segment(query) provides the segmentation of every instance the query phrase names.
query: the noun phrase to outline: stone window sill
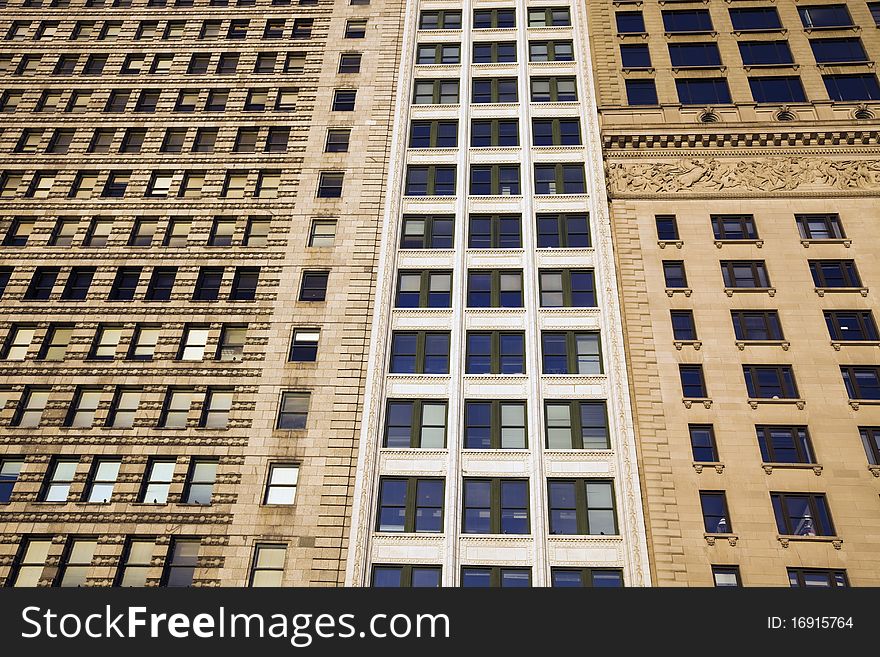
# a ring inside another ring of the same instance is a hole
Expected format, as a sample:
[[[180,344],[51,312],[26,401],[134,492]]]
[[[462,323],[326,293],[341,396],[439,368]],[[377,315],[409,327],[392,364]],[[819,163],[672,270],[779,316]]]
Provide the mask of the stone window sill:
[[[840,351],[843,346],[865,346],[880,347],[880,341],[858,341],[855,340],[851,341],[831,341],[831,345],[836,351]]]
[[[673,246],[679,249],[683,248],[684,243],[683,240],[658,240],[657,244],[661,249],[665,249],[667,245]]]
[[[859,410],[860,407],[864,405],[871,406],[875,406],[880,405],[880,399],[850,399],[849,404],[853,410]]]
[[[852,239],[802,239],[801,242],[804,248],[808,248],[814,244],[842,244],[846,248],[850,248],[852,244]]]
[[[863,287],[836,287],[832,288],[822,287],[816,287],[815,290],[818,296],[823,297],[829,293],[860,293],[862,297],[866,297],[870,289]]]
[[[704,469],[709,468],[713,468],[718,474],[722,474],[725,467],[723,463],[717,462],[694,462],[693,466],[695,470],[700,475]]]
[[[790,542],[823,543],[831,543],[836,550],[841,550],[843,540],[838,536],[818,536],[806,535],[802,536],[798,535],[778,535],[777,538],[783,548],[788,548],[790,543]]]
[[[687,297],[691,296],[693,291],[689,288],[666,288],[665,291],[668,297],[673,297],[673,295],[677,293],[682,294]]]
[[[730,533],[721,534],[715,533],[705,533],[704,537],[708,545],[714,546],[717,540],[727,540],[730,546],[736,546],[738,539],[737,535]]]
[[[683,403],[685,407],[689,409],[695,404],[701,404],[707,409],[711,408],[712,404],[712,400],[708,398],[683,398]]]
[[[790,347],[790,342],[786,340],[739,340],[734,343],[741,352],[748,346],[779,346],[786,352]]]
[[[774,297],[776,293],[776,289],[772,287],[762,288],[754,287],[756,288],[731,288],[727,287],[723,289],[727,296],[732,297],[736,293],[766,293],[769,297]]]
[[[803,410],[807,400],[796,398],[775,399],[755,398],[749,398],[748,403],[752,409],[757,409],[759,405],[784,405],[789,404],[796,405],[799,410]]]
[[[821,476],[823,469],[823,465],[812,463],[788,463],[766,462],[762,463],[762,467],[768,475],[772,474],[774,469],[795,469],[806,470],[810,469],[814,472],[816,476]]]
[[[762,248],[764,244],[764,241],[760,239],[729,240],[723,239],[719,239],[714,241],[715,246],[720,250],[725,244],[730,245],[753,245],[758,248]]]
[[[702,344],[702,342],[698,340],[678,340],[673,343],[676,350],[682,350],[683,346],[686,345],[692,346],[695,350],[700,351]]]

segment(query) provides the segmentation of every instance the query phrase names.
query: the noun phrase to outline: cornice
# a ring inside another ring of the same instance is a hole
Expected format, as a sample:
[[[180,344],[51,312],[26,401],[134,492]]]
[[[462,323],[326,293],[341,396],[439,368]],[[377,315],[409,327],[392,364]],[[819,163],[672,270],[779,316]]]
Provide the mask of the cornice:
[[[856,147],[850,152],[861,152],[858,146],[880,146],[880,131],[872,129],[856,130],[777,130],[769,129],[756,131],[740,128],[722,132],[682,132],[649,134],[645,133],[630,133],[604,132],[602,136],[602,146],[604,151],[614,151],[618,157],[618,151],[680,149],[684,147],[696,148],[723,148],[726,155],[731,156],[731,148],[745,148],[764,147],[777,148]]]

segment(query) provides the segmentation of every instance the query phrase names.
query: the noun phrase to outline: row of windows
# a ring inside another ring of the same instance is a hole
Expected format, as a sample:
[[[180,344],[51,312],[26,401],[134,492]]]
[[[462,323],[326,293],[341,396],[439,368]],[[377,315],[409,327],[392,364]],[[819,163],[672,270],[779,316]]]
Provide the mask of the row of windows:
[[[545,400],[544,405],[545,448],[556,450],[607,450],[612,448],[605,400]],[[466,400],[464,406],[462,449],[528,449],[529,443],[526,416],[526,402],[522,400]],[[383,447],[391,448],[442,449],[447,447],[447,413],[448,405],[446,400],[391,399],[387,402]]]
[[[519,103],[518,88],[518,81],[516,77],[499,77],[495,78],[476,78],[472,79],[470,103],[475,104],[508,103]],[[578,100],[576,78],[567,76],[533,77],[530,78],[530,101],[534,103],[557,102],[573,102]],[[460,83],[458,79],[441,78],[437,79],[416,79],[413,85],[414,89],[412,102],[416,105],[459,104],[460,100]]]
[[[758,446],[763,463],[772,464],[799,464],[814,465],[818,464],[808,428],[804,425],[755,425]],[[695,463],[717,463],[721,461],[713,424],[689,424],[688,428],[693,456]],[[858,431],[870,465],[880,465],[880,427],[872,426],[860,426]]]
[[[803,28],[807,30],[833,29],[855,27],[849,11],[845,4],[823,4],[797,7]],[[770,32],[783,30],[784,26],[775,7],[728,8],[732,29],[736,32]],[[684,9],[682,10],[662,10],[661,14],[665,34],[693,34],[710,33],[715,31],[709,9]],[[641,35],[647,34],[642,11],[618,11],[615,16],[618,35],[632,34]],[[876,22],[880,26],[880,3],[872,2],[867,5]]]
[[[298,88],[284,87],[279,89],[257,88],[234,90],[227,88],[214,88],[208,89],[190,88],[179,90],[175,94],[163,96],[163,89],[145,89],[137,91],[130,89],[114,89],[107,92],[88,89],[76,89],[69,92],[63,89],[43,89],[32,108],[34,112],[56,112],[81,113],[91,110],[98,110],[108,113],[153,113],[160,110],[188,113],[197,111],[214,112],[236,111],[257,112],[269,111],[288,112],[295,110],[299,92]],[[336,111],[353,111],[357,90],[335,90],[332,109]],[[20,107],[24,91],[6,90],[0,96],[0,111],[7,113],[16,111]]]
[[[795,588],[824,588],[849,587],[849,582],[845,570],[837,569],[805,568],[801,567],[786,568],[790,587]],[[737,587],[742,586],[742,581],[739,566],[733,565],[712,565],[713,582],[716,587]]]
[[[155,428],[184,429],[191,426],[213,429],[227,428],[233,402],[234,388],[209,386],[205,393],[198,393],[194,387],[168,387]],[[100,421],[99,411],[105,396],[104,387],[78,386],[63,419],[57,425],[88,430],[97,424],[106,428],[126,429],[134,427],[135,419],[145,393],[142,387],[115,386],[107,417]],[[34,428],[44,425],[44,413],[52,393],[52,387],[27,385],[23,388],[8,426],[22,428]],[[280,430],[300,430],[306,427],[310,397],[308,392],[283,391],[280,397],[276,428]],[[197,422],[190,423],[190,409],[202,397],[202,408]],[[0,389],[0,401],[4,408],[15,395],[10,389]]]
[[[850,259],[837,259],[833,260],[808,260],[809,270],[816,288],[838,288],[858,290],[862,288],[862,281],[854,261]],[[771,283],[765,260],[721,260],[720,265],[725,288],[734,289],[770,289]],[[665,259],[662,263],[666,287],[670,289],[687,288],[688,282],[683,261]]]
[[[831,74],[822,76],[830,99],[836,101],[857,101],[880,100],[880,87],[876,75],[869,73]],[[676,78],[675,83],[679,102],[684,105],[732,104],[727,78]],[[759,76],[748,78],[755,103],[807,102],[799,76]],[[625,84],[628,104],[634,106],[659,105],[654,79],[626,79]]]
[[[811,214],[794,214],[795,221],[801,240],[843,240],[846,235],[838,213],[813,213]],[[727,241],[748,240],[758,240],[759,235],[753,214],[710,214],[710,222],[714,239]],[[658,240],[665,242],[681,240],[675,215],[655,215],[655,224]]]
[[[516,27],[516,8],[499,8],[495,9],[473,9],[472,29],[510,29]],[[568,7],[529,7],[527,11],[527,27],[571,27],[571,15]],[[432,11],[424,10],[420,12],[419,23],[419,30],[458,30],[462,29],[462,10],[448,10]]]
[[[792,400],[800,399],[792,365],[743,365],[742,369],[749,399]],[[875,401],[880,399],[880,367],[871,365],[840,365],[840,373],[849,399]],[[708,399],[709,394],[703,371],[703,366],[698,364],[679,364],[679,371],[683,396],[688,399]]]
[[[569,62],[574,61],[574,49],[572,40],[530,40],[528,46],[528,62]],[[517,43],[513,41],[492,42],[487,40],[473,43],[471,62],[475,64],[498,63],[517,63]],[[417,44],[416,51],[416,65],[461,64],[461,43],[432,43]]]
[[[548,527],[550,535],[618,535],[613,482],[606,479],[547,479]],[[484,478],[466,478],[462,481],[462,534],[493,534],[526,535],[531,533],[528,479]],[[439,533],[444,532],[444,505],[445,481],[441,478],[409,478],[381,477],[379,483],[378,506],[376,530],[380,532]]]
[[[470,126],[470,147],[503,147],[520,146],[519,119],[472,119]],[[458,121],[453,119],[443,120],[413,120],[410,125],[409,148],[456,148],[458,144]],[[551,119],[535,118],[531,122],[533,146],[582,145],[580,122],[577,117]]]
[[[442,571],[441,566],[377,564],[372,569],[371,587],[440,587]],[[493,587],[516,588],[531,586],[531,568],[491,566],[462,567],[460,585],[464,587]],[[623,587],[623,572],[618,569],[592,568],[555,568],[551,569],[551,587]]]
[[[592,246],[588,215],[584,213],[537,213],[536,218],[537,248],[588,248]],[[405,249],[453,249],[454,215],[403,215],[400,248]],[[499,215],[470,215],[468,226],[468,248],[522,248],[521,215],[513,214]]]
[[[86,0],[82,1],[72,0],[22,0],[20,7],[25,8],[66,8],[70,7],[99,8],[105,9],[112,8],[153,8],[226,7],[230,6],[245,7],[252,7],[260,5],[283,6],[297,5],[302,6],[313,6],[318,4],[318,0],[264,0]],[[369,5],[371,0],[349,0],[349,5]]]
[[[542,331],[541,336],[542,358],[542,373],[557,375],[595,375],[603,372],[599,332],[593,331]],[[465,374],[525,374],[525,333],[520,331],[467,331],[465,358]],[[449,374],[450,348],[450,333],[441,331],[395,331],[392,335],[389,372],[393,374]]]
[[[540,306],[548,308],[561,307],[596,307],[595,272],[591,269],[559,269],[549,270],[541,269],[538,274]],[[523,270],[506,269],[502,270],[472,270],[467,271],[466,306],[470,308],[483,308],[496,307],[523,308]],[[429,307],[434,308],[451,308],[453,271],[443,270],[406,270],[398,273],[397,292],[395,298],[395,308]]]
[[[137,300],[159,302],[171,301],[175,290],[178,267],[152,267],[143,293],[139,292],[144,267],[118,267],[106,297],[107,301],[130,301]],[[60,278],[62,267],[36,267],[21,301],[43,301],[53,299],[53,292],[59,301],[87,301],[97,271],[97,267],[73,267],[69,269],[66,280],[59,293],[54,292]],[[220,299],[221,291],[226,288],[224,267],[203,266],[199,268],[192,294],[186,296],[195,301],[215,301]],[[226,298],[230,300],[250,301],[256,299],[261,267],[234,267]],[[303,271],[297,300],[305,302],[325,302],[329,271]],[[0,270],[0,283],[7,272]],[[6,286],[0,287],[0,299]],[[92,300],[98,295],[92,292]]]
[[[69,348],[76,332],[76,325],[69,323],[50,323],[41,333],[39,324],[15,323],[9,329],[0,349],[0,359],[8,361],[24,361],[31,355],[38,361],[61,361],[67,359]],[[247,335],[247,325],[224,324],[216,331],[208,324],[186,324],[180,334],[176,351],[167,355],[179,361],[200,362],[210,355],[210,359],[227,362],[237,362],[243,359]],[[125,326],[120,324],[99,324],[84,356],[86,360],[116,360],[120,345],[129,345],[124,357],[131,360],[149,361],[154,359],[156,346],[163,333],[161,325],[137,324],[129,336]],[[320,335],[320,327],[296,327],[292,331],[288,359],[292,362],[316,362]],[[162,344],[171,344],[166,336]],[[82,344],[82,336],[77,335],[78,341]]]
[[[534,164],[534,193],[541,195],[568,194],[586,194],[586,183],[584,165],[580,163],[560,163],[556,164]],[[456,192],[457,167],[453,165],[407,165],[404,195],[409,196],[454,196]],[[499,164],[495,165],[470,165],[470,195],[521,195],[520,164]]]
[[[246,18],[222,20],[212,19],[191,22],[192,27],[187,31],[187,20],[169,20],[161,22],[157,20],[140,20],[134,32],[134,40],[160,39],[164,40],[189,39],[217,39],[240,40],[250,38],[275,39],[309,39],[315,22],[313,18],[295,18],[289,21],[283,17],[270,17],[265,19],[253,20]],[[7,41],[62,39],[66,35],[69,40],[114,40],[122,34],[125,28],[123,21],[109,20],[102,21],[88,20],[76,21],[68,33],[66,23],[64,34],[59,29],[62,25],[60,21],[42,21],[14,20],[3,38]],[[347,19],[345,26],[343,38],[364,38],[368,19]]]
[[[821,493],[771,492],[770,497],[779,535],[787,536],[836,536],[832,521],[826,495]],[[726,534],[734,532],[724,491],[699,491],[705,532],[709,534]]]
[[[106,504],[115,501],[113,496],[124,460],[118,457],[97,457],[91,461],[81,492],[72,497],[71,490],[78,485],[77,472],[80,461],[79,457],[59,457],[52,460],[48,467],[36,501],[42,502],[65,503],[72,501]],[[173,457],[157,457],[149,459],[142,473],[142,479],[136,499],[138,503],[165,504],[176,501],[182,504],[212,505],[219,463],[217,459],[194,458],[190,460],[181,494],[173,500],[171,495],[177,460]],[[295,500],[299,466],[293,463],[269,463],[263,503],[291,505]],[[26,462],[21,457],[4,457],[0,463],[0,503],[11,502],[14,487]]]
[[[243,233],[237,232],[240,225],[240,216],[220,215],[210,218],[210,225],[206,238],[193,236],[193,227],[201,225],[203,219],[189,216],[172,216],[164,219],[157,215],[138,216],[128,230],[128,222],[118,222],[126,227],[122,231],[111,216],[82,217],[78,216],[61,216],[56,219],[44,243],[36,241],[41,238],[35,230],[42,217],[16,217],[11,220],[0,245],[4,247],[47,246],[65,247],[76,246],[98,248],[111,246],[150,247],[157,243],[165,247],[179,248],[200,243],[210,247],[227,247],[233,245],[244,247],[266,247],[271,233],[271,219],[266,216],[249,216],[245,218]],[[336,220],[327,218],[312,220],[308,241],[308,247],[331,247],[335,241]]]

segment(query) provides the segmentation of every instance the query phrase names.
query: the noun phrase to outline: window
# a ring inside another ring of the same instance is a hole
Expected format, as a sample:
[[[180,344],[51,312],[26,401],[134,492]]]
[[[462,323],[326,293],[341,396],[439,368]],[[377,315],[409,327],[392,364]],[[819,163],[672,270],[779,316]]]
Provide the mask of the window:
[[[250,577],[249,586],[254,587],[280,587],[283,582],[286,546],[275,544],[257,544],[255,548]]]
[[[209,91],[205,106],[205,111],[214,112],[221,112],[225,111],[228,100],[229,93],[228,90],[212,90]]]
[[[853,25],[852,20],[845,4],[827,4],[825,5],[803,6],[797,8],[804,28],[813,29],[849,27]]]
[[[338,128],[334,129],[328,129],[327,134],[327,138],[324,151],[330,153],[335,152],[348,152],[351,132],[351,129],[345,128]]]
[[[151,176],[145,195],[147,197],[167,197],[172,182],[174,171],[154,171]],[[152,227],[154,231],[157,223],[153,222]],[[152,233],[149,240],[152,241]],[[149,242],[145,245],[149,246]]]
[[[534,168],[535,180],[535,193],[547,195],[556,194],[586,194],[586,187],[584,169],[583,164],[536,164]]]
[[[182,496],[182,503],[189,504],[210,505],[211,503],[218,465],[218,460],[194,459],[191,462]]]
[[[299,301],[314,302],[321,302],[325,301],[329,272],[325,272],[305,271],[302,278],[299,297]]]
[[[874,2],[868,2],[868,8],[874,21],[877,26],[880,26],[880,3]]]
[[[235,74],[239,60],[239,53],[221,53],[217,63],[216,74],[221,75],[230,75]]]
[[[783,340],[784,338],[779,317],[777,311],[731,311],[736,340],[753,341]]]
[[[178,354],[178,359],[184,361],[202,361],[209,334],[209,327],[187,325],[184,330]]]
[[[561,270],[542,270],[539,273],[540,299],[540,306],[545,308],[564,307],[596,307],[596,300],[594,271],[590,269],[578,270],[565,269]]]
[[[774,7],[748,7],[750,8],[728,9],[734,31],[740,32],[763,31],[770,31],[781,30],[783,27],[776,8]]]
[[[527,431],[525,415],[525,402],[517,401],[465,401],[465,426],[464,449],[525,449],[527,445]]]
[[[717,67],[721,66],[721,59],[717,44],[713,42],[707,43],[670,43],[668,47],[672,68],[690,68]],[[675,82],[682,82],[682,79]]]
[[[572,102],[577,100],[576,83],[574,77],[552,77],[548,78],[532,77],[530,80],[530,92],[531,102]]]
[[[472,92],[471,103],[476,104],[499,103],[518,103],[517,78],[474,78],[472,85]]]
[[[11,361],[24,361],[36,331],[36,326],[13,325],[10,329],[2,349],[2,355],[3,359]]]
[[[167,587],[188,587],[193,584],[195,572],[198,564],[198,557],[200,546],[200,539],[181,539],[176,537],[171,539],[160,585]]]
[[[283,37],[286,19],[268,19],[266,20],[262,38],[267,39],[279,39]]]
[[[336,221],[332,220],[321,220],[317,219],[312,222],[308,246],[311,247],[332,247],[335,241],[336,227]]]
[[[449,356],[450,336],[449,332],[419,332],[393,332],[392,338],[389,373],[398,374],[449,374]]]
[[[473,214],[469,216],[468,231],[468,248],[491,248],[495,249],[522,248],[521,225],[521,215],[491,215]]]
[[[809,266],[815,287],[823,288],[856,288],[861,287],[862,283],[854,260],[809,260]]]
[[[41,538],[27,537],[22,539],[22,543],[7,579],[7,585],[15,587],[36,587],[42,577],[52,543],[51,538]]]
[[[408,165],[406,175],[405,192],[406,196],[451,196],[455,195],[456,179],[456,169],[455,165],[447,166],[436,165],[424,166]]]
[[[542,351],[542,374],[589,375],[594,375],[603,373],[599,332],[553,332],[545,331],[541,333]]]
[[[496,566],[494,567],[463,567],[461,573],[461,586],[467,588],[471,587],[484,588],[522,588],[531,586],[531,568],[511,568]]]
[[[476,308],[496,307],[519,308],[523,307],[523,282],[521,270],[469,270],[467,284],[467,307]]]
[[[421,270],[423,271],[399,271],[395,306],[399,308],[451,308],[451,292],[452,272],[446,271]]]
[[[680,33],[711,32],[713,28],[710,14],[708,9],[690,9],[688,10],[668,10],[662,11],[662,15],[665,33]]]
[[[340,172],[320,172],[317,193],[317,198],[340,198],[342,195],[344,173]]]
[[[871,311],[825,311],[824,315],[831,339],[835,341],[876,341],[880,340],[875,322]]]
[[[295,88],[281,88],[278,92],[275,105],[275,111],[292,111],[296,109],[299,91]],[[346,106],[350,106],[349,112],[354,110],[354,104],[355,92],[338,92],[334,97],[334,109],[337,109],[336,99],[340,99],[340,101],[338,109],[343,110]]]
[[[210,153],[214,151],[214,147],[218,134],[218,129],[214,128],[200,128],[196,131],[196,135],[192,147],[192,152],[201,153]]]
[[[533,119],[532,124],[533,145],[537,146],[566,145],[581,145],[581,138],[579,120],[575,119]]]
[[[230,389],[213,388],[209,387],[206,393],[202,411],[198,426],[211,429],[223,429],[227,428],[232,404],[234,391]]]
[[[67,427],[84,428],[91,428],[94,422],[95,415],[103,392],[102,388],[88,388],[79,386],[76,391],[63,425]]]
[[[473,29],[486,29],[513,28],[516,26],[515,13],[515,9],[488,9],[486,10],[474,10],[473,15]]]
[[[770,493],[779,534],[794,536],[834,536],[835,532],[832,522],[825,495],[812,493]]]
[[[25,198],[36,198],[43,199],[48,198],[55,181],[56,174],[53,170],[49,172],[36,172],[33,178],[25,193]]]
[[[139,501],[143,503],[160,504],[167,503],[175,467],[175,461],[167,459],[150,459],[147,464]]]
[[[806,102],[806,98],[800,78],[796,76],[773,76],[769,77],[749,77],[749,83],[755,102],[762,103]]]
[[[331,109],[334,111],[354,111],[356,96],[356,90],[335,90]]]
[[[182,429],[187,427],[189,413],[194,395],[194,391],[189,388],[170,388],[166,394],[164,403],[158,425],[161,428],[172,429]]]
[[[714,427],[710,424],[689,424],[688,427],[693,457],[694,461],[700,463],[717,463],[719,460],[714,432]]]
[[[151,217],[141,217],[136,220],[129,239],[128,246],[151,246],[155,234],[158,226],[158,219]]]
[[[512,165],[472,165],[470,172],[470,195],[521,195],[519,164]]]
[[[43,130],[39,129],[25,129],[22,133],[14,149],[14,152],[19,153],[36,153],[42,140]]]
[[[614,535],[618,534],[615,508],[613,482],[600,479],[548,479],[549,529],[550,535]]]
[[[753,215],[711,215],[711,222],[715,240],[756,240],[758,236],[754,221]]]
[[[107,503],[111,500],[121,464],[120,459],[97,458],[93,463],[86,485],[84,501],[91,503]]]
[[[47,472],[47,476],[39,495],[39,501],[46,502],[67,502],[71,485],[73,483],[78,463],[78,459],[55,458],[51,461]]]
[[[621,59],[623,68],[634,69],[651,68],[651,62],[649,49],[647,44],[622,44],[620,47]]]
[[[444,479],[412,478],[407,479],[383,477],[379,483],[378,517],[377,532],[438,533],[443,531]]]
[[[171,217],[169,221],[163,241],[163,246],[170,247],[185,247],[187,244],[191,223],[190,218],[175,218]]]
[[[387,408],[384,447],[395,448],[425,448],[429,449],[444,448],[446,443],[447,402],[443,401],[401,400],[389,400]]]
[[[733,530],[729,517],[726,499],[726,493],[723,491],[700,491],[700,498],[705,532],[711,534],[724,534],[731,533]]]
[[[115,129],[96,129],[87,149],[87,153],[108,153],[115,137]],[[88,188],[89,194],[91,191],[92,183]]]
[[[788,568],[787,571],[791,588],[795,588],[799,587],[812,588],[828,588],[849,587],[849,582],[845,570],[822,569]]]
[[[242,326],[224,325],[220,334],[220,338],[215,358],[220,361],[228,361],[237,362],[243,360],[244,348],[246,341],[247,326]]]
[[[60,268],[54,267],[37,267],[25,292],[23,298],[26,300],[47,300],[49,299],[58,276],[60,272]]]
[[[476,332],[468,331],[467,337],[465,374],[525,374],[525,337],[523,332]]]
[[[143,325],[137,325],[132,340],[131,346],[128,354],[128,358],[134,360],[152,360],[156,345],[161,331],[156,327],[151,327]]]
[[[679,371],[683,397],[691,399],[706,399],[708,395],[701,365],[683,365],[679,364]]]
[[[125,172],[111,171],[108,177],[102,192],[102,197],[119,198],[124,197],[131,173]]]
[[[689,310],[681,311],[670,311],[673,334],[674,340],[691,341],[697,340],[697,335],[694,318],[693,311]]]
[[[97,330],[95,336],[88,358],[91,360],[111,360],[115,358],[116,350],[122,334],[123,330],[122,326],[100,325]]]
[[[874,426],[870,427],[859,427],[859,433],[866,451],[868,462],[872,465],[880,465],[880,427]],[[4,501],[2,484],[3,480],[2,475],[2,470],[0,470],[0,501]]]
[[[224,216],[216,216],[213,221],[211,232],[208,239],[208,246],[230,246],[232,243],[232,239],[235,231],[236,217]]]
[[[762,460],[766,463],[796,463],[811,464],[816,462],[807,427],[803,426],[780,426],[760,425],[755,427]]]
[[[68,218],[60,217],[57,221],[48,242],[48,246],[69,246],[72,244],[78,228],[79,222],[79,218]]]
[[[770,282],[765,263],[763,260],[747,261],[720,261],[724,285],[727,288],[752,288],[765,289],[770,287]]]
[[[868,58],[860,39],[856,37],[850,38],[836,38],[810,39],[810,45],[817,64],[853,63],[866,62]]]
[[[555,41],[529,41],[529,61],[534,62],[557,61],[574,61],[573,43],[570,41],[557,40]]]
[[[362,57],[361,53],[344,53],[340,55],[338,71],[339,74],[350,74],[359,73],[360,71]]]
[[[7,287],[13,272],[13,267],[0,267],[0,297],[1,299]]]
[[[39,352],[37,356],[38,360],[55,361],[59,361],[63,360],[72,336],[74,329],[73,325],[52,324],[48,328]]]
[[[528,23],[529,27],[564,27],[571,26],[570,12],[568,7],[541,7],[537,8],[528,8]]]
[[[147,134],[146,129],[126,129],[122,142],[119,149],[120,153],[140,153]],[[167,187],[165,192],[167,195]]]
[[[141,112],[148,113],[155,112],[160,98],[160,92],[157,90],[143,90],[139,96],[135,106],[135,112]]]
[[[122,429],[133,427],[136,414],[139,407],[142,394],[142,388],[129,388],[117,387],[107,418],[105,426],[112,428]]]
[[[611,569],[583,568],[579,569],[567,568],[551,568],[551,586],[556,587],[609,587],[620,588],[624,586],[622,570]]]
[[[873,366],[840,366],[841,372],[848,395],[849,399],[880,400],[880,368]]]
[[[742,587],[740,575],[740,571],[738,566],[722,566],[712,565],[712,572],[714,587]]]
[[[141,267],[121,267],[118,268],[108,296],[108,300],[119,301],[129,301],[133,300],[138,286],[141,273]]]
[[[463,507],[462,511],[463,521],[462,532],[466,534],[485,534],[524,535],[530,533],[529,495],[528,481],[524,479],[473,479],[465,478],[463,482]]]
[[[490,147],[519,146],[519,140],[518,119],[487,119],[485,120],[473,120],[471,124],[471,147]]]
[[[538,248],[589,248],[591,243],[588,214],[537,214]]]
[[[477,42],[473,44],[472,57],[472,62],[476,64],[487,63],[512,63],[516,62],[516,43],[511,41],[503,42]],[[448,63],[458,63],[457,58],[456,61]]]
[[[458,122],[454,120],[436,120],[432,121],[413,121],[410,126],[410,135],[409,148],[456,148],[458,140]],[[348,146],[348,141],[346,137],[346,151]]]
[[[798,397],[798,392],[791,366],[784,365],[780,366],[771,366],[743,365],[743,371],[749,398],[776,399],[794,399]]]
[[[255,61],[254,70],[254,74],[270,74],[274,73],[277,57],[277,53],[264,52],[258,54]]]
[[[300,430],[306,428],[310,398],[310,393],[306,392],[283,391],[281,395],[278,418],[276,428],[282,430]]]
[[[606,401],[562,401],[554,400],[545,402],[545,429],[547,449],[568,450],[574,449],[603,450],[611,449],[606,405]]]
[[[401,236],[401,249],[445,249],[452,248],[453,242],[453,235],[454,215],[404,215]]]
[[[789,65],[794,63],[793,57],[787,41],[739,41],[738,45],[744,66],[758,66]]]
[[[166,301],[170,300],[173,287],[177,271],[175,267],[156,267],[153,270],[145,296],[145,301]]]
[[[45,388],[26,386],[23,391],[10,424],[11,427],[28,428],[33,428],[38,427],[41,421],[44,409],[48,401],[50,390]]]
[[[295,464],[286,464],[275,463],[270,464],[264,505],[294,505],[298,479],[299,466]]]
[[[646,32],[643,15],[641,11],[617,11],[615,15],[616,26],[618,34],[642,34]]]
[[[725,104],[731,103],[730,94],[726,79],[722,78],[678,78],[676,84],[679,100],[683,105],[702,105]]]
[[[439,44],[418,44],[416,54],[416,65],[457,64],[460,62],[460,52],[461,46],[457,43],[443,43]]]
[[[372,572],[371,586],[377,588],[436,588],[441,586],[441,580],[442,568],[432,566],[415,566],[405,565],[397,566],[375,565]]]
[[[264,89],[250,89],[243,106],[243,111],[265,111],[267,106],[268,96],[268,90]]]
[[[803,214],[795,215],[796,222],[799,232],[801,238],[808,240],[827,240],[842,239],[846,237],[839,215],[835,213],[830,213],[826,214]]]
[[[256,292],[259,280],[260,267],[237,267],[234,274],[229,299],[232,300],[254,300],[256,297]]]
[[[422,11],[420,15],[419,26],[419,30],[435,30],[439,29],[454,30],[460,30],[462,26],[462,18],[460,10],[443,10],[439,11]]]
[[[0,460],[0,504],[10,502],[15,484],[19,477],[25,461],[21,458],[4,458]]]
[[[152,565],[153,553],[155,546],[155,539],[129,538],[124,547],[116,580],[114,585],[121,587],[141,587],[145,586],[148,574]]]
[[[414,87],[413,104],[459,104],[459,81],[455,79],[425,80],[418,79],[414,81]]]

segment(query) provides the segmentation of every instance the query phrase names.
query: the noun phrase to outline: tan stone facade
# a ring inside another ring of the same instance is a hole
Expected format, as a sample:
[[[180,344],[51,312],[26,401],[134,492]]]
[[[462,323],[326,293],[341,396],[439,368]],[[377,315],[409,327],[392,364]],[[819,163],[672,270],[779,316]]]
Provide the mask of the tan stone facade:
[[[398,53],[386,45],[399,41],[401,2],[189,1],[15,2],[0,17],[3,123],[0,147],[2,170],[3,291],[0,444],[6,499],[0,506],[0,583],[109,585],[125,576],[152,586],[179,581],[199,586],[244,586],[256,580],[283,585],[339,586],[344,575],[383,190]],[[283,393],[307,393],[307,416],[280,416]],[[137,391],[131,428],[122,419],[120,393]],[[341,198],[334,198],[334,178],[324,178],[329,193],[320,198],[319,181],[324,173],[343,173]],[[295,331],[303,333],[305,357],[294,363],[289,356]],[[130,301],[119,268],[140,268]],[[168,300],[148,300],[165,294],[161,268],[177,268]],[[322,278],[303,284],[306,273],[328,274],[324,299],[318,292]],[[36,270],[56,276],[54,285],[34,283]],[[348,99],[336,91],[356,91],[353,112],[343,106]],[[243,348],[231,337],[238,327],[246,328]],[[254,269],[259,268],[255,293],[250,292]],[[143,357],[157,334],[153,357]],[[59,457],[73,460],[55,472]],[[270,548],[259,559],[255,546]]]
[[[841,368],[855,365],[868,383],[880,360],[875,334],[852,341],[826,327],[826,314],[835,312],[866,319],[877,312],[876,207],[880,178],[877,163],[877,103],[868,86],[863,99],[833,100],[833,76],[869,74],[869,64],[817,65],[809,41],[824,38],[860,39],[868,60],[875,61],[880,51],[875,23],[865,2],[846,2],[854,27],[805,29],[795,2],[747,3],[714,1],[706,3],[589,3],[592,46],[639,451],[653,582],[663,586],[710,586],[738,580],[744,586],[782,586],[830,581],[859,587],[879,584],[880,481],[875,458],[863,447],[859,429],[870,431],[880,420],[869,386],[848,395]],[[796,66],[743,66],[738,41],[789,41]],[[806,102],[758,102],[750,78],[775,75],[801,77]],[[673,66],[667,45],[694,42],[717,43],[722,65],[695,70]],[[676,85],[683,78],[725,79],[731,102],[689,102]],[[808,434],[812,453],[761,453],[757,436],[765,430]],[[735,334],[733,315],[736,311],[777,312],[782,335]],[[777,8],[781,29],[735,30],[731,13],[742,7]],[[679,10],[707,11],[713,26],[698,34],[677,34],[662,14]],[[860,279],[832,289],[833,281],[814,281],[810,266],[853,260]],[[726,262],[762,262],[769,279],[744,288],[721,274]],[[627,106],[626,79],[656,80],[657,102]],[[836,214],[843,234],[804,235],[796,219]],[[774,377],[779,370],[792,373],[797,390],[747,389],[745,375]],[[712,218],[750,217],[755,234],[717,235]],[[647,43],[652,66],[623,68],[621,46]],[[706,394],[685,394],[680,366],[701,365]],[[833,527],[825,527],[815,513],[805,518],[794,509],[801,499],[828,506]],[[718,455],[693,449],[690,433],[712,426]],[[694,335],[673,335],[672,311],[692,311]],[[642,13],[645,29],[619,28],[615,13]],[[726,496],[723,526],[711,517],[713,493]],[[778,525],[772,496],[795,520],[786,528]],[[657,217],[669,231],[669,215],[674,216],[678,234],[658,234]],[[665,279],[683,266],[687,281]]]

